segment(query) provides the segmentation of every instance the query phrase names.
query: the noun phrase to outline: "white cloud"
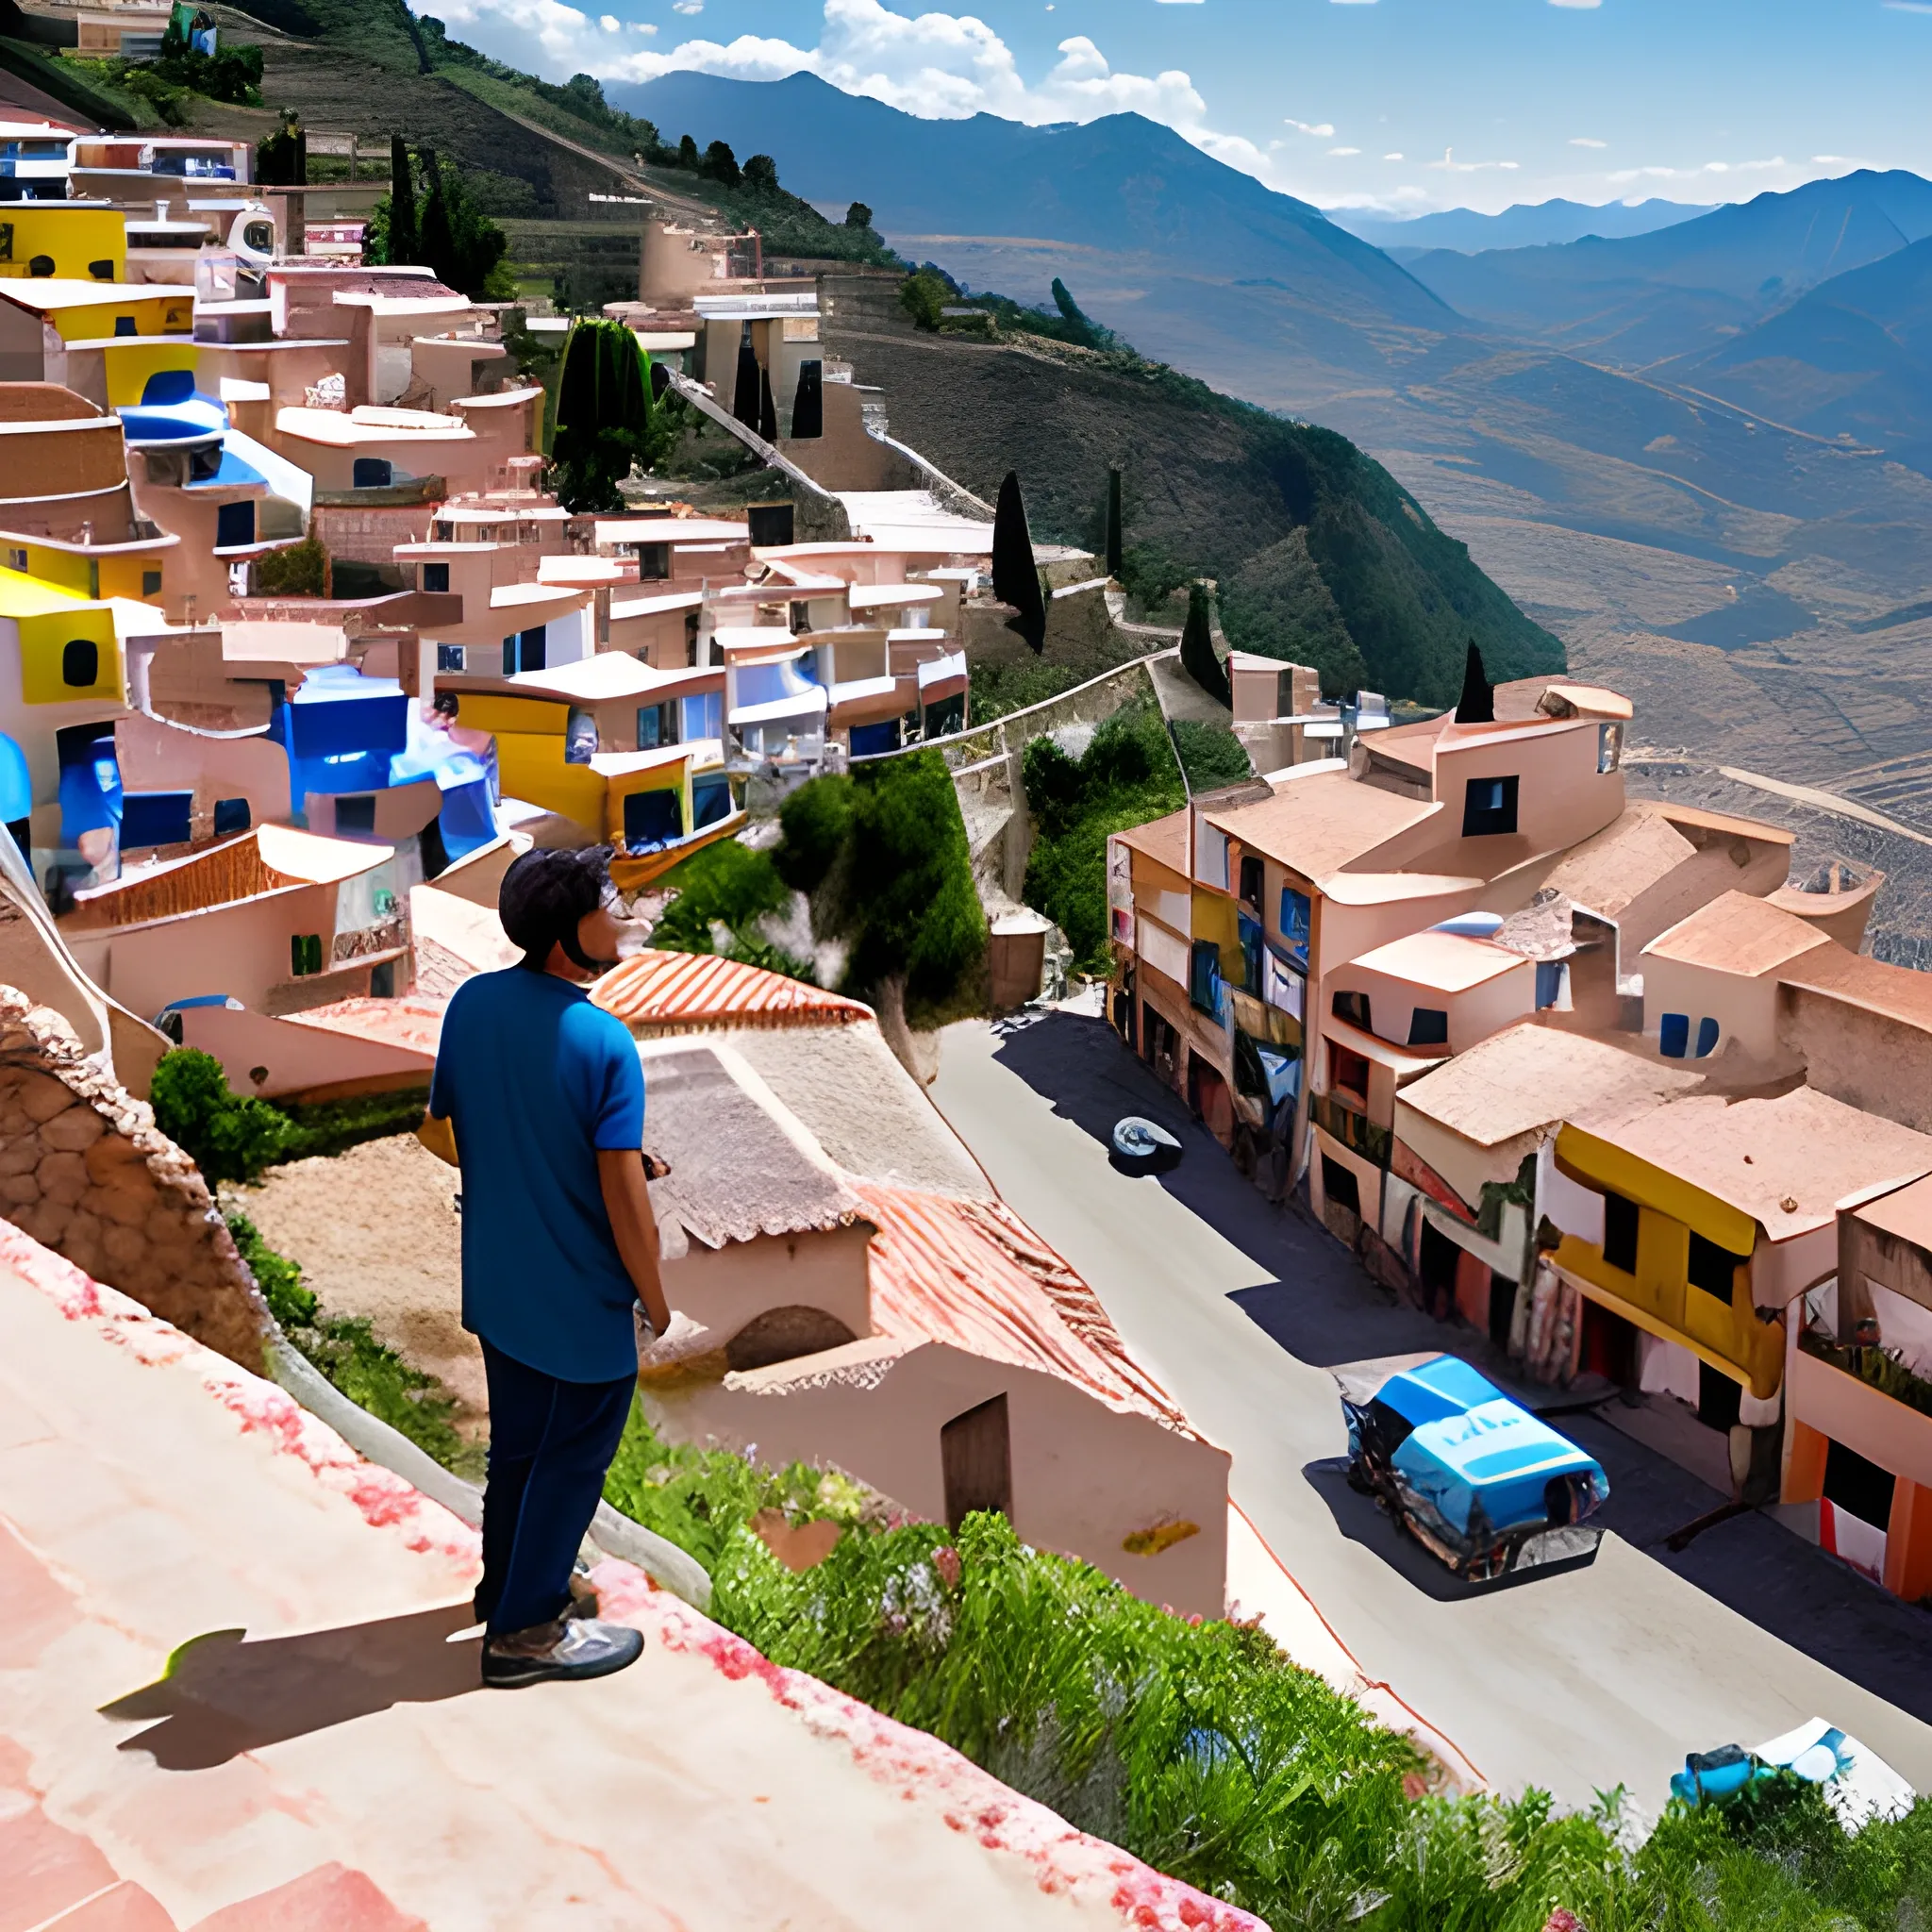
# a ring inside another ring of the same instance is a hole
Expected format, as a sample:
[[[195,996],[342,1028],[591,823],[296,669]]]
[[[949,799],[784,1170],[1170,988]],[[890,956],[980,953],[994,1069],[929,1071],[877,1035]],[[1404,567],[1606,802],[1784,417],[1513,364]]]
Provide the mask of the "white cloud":
[[[1332,123],[1310,124],[1287,116],[1284,124],[1296,129],[1304,135],[1324,139],[1332,139],[1336,131]]]
[[[1512,160],[1470,162],[1455,160],[1453,147],[1445,148],[1443,158],[1423,163],[1425,168],[1457,174],[1466,174],[1489,171],[1516,171],[1520,164]]]
[[[1601,6],[1603,0],[1549,0],[1549,4],[1561,8],[1580,9],[1593,9]]]
[[[1608,144],[1602,140],[1586,137],[1576,137],[1570,140],[1569,144],[1576,147],[1599,150],[1604,148]]]
[[[703,12],[704,0],[673,0],[673,10],[680,15],[694,16]]]
[[[1335,158],[1353,157],[1360,154],[1361,150],[1357,147],[1348,146],[1338,146],[1327,150],[1328,157]]]
[[[607,14],[600,17],[599,24],[603,30],[608,33],[617,33],[621,31],[622,24],[618,17]]]
[[[1384,155],[1382,158],[1388,162],[1401,162],[1405,158],[1401,152],[1391,152]]]
[[[1655,165],[1614,171],[1603,177],[1612,184],[1621,184],[1642,179],[1673,179],[1689,180],[1711,175],[1722,176],[1735,172],[1749,173],[1769,172],[1787,169],[1790,165],[1782,156],[1771,158],[1735,163],[1716,160],[1693,167],[1676,167]]]
[[[1932,14],[1932,0],[1882,0],[1882,6],[1890,10],[1898,10],[1924,14]]]

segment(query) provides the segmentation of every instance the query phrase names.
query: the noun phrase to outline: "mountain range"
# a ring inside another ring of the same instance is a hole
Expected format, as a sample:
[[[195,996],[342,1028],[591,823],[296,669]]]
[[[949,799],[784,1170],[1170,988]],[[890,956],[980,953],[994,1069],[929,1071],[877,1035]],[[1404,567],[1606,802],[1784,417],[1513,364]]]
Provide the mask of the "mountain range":
[[[1331,209],[1327,218],[1403,262],[1431,249],[1447,249],[1464,253],[1566,243],[1591,236],[1610,240],[1645,234],[1711,212],[1711,208],[1654,198],[1636,204],[1613,202],[1599,207],[1559,198],[1538,204],[1517,204],[1493,215],[1461,208],[1400,219],[1371,211]]]

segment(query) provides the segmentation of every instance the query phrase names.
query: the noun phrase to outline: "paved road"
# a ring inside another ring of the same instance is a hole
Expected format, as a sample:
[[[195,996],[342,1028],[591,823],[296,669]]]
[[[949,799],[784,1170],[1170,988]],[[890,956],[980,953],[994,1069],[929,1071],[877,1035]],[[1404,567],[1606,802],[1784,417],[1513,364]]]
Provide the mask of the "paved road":
[[[1593,1565],[1487,1591],[1464,1590],[1347,1488],[1339,1472],[1346,1441],[1333,1383],[1321,1365],[1423,1348],[1487,1351],[1468,1328],[1441,1325],[1374,1289],[1342,1247],[1291,1211],[1272,1208],[1099,1021],[1058,1014],[1002,1033],[976,1023],[948,1029],[934,1097],[1006,1197],[1091,1282],[1134,1351],[1162,1378],[1200,1429],[1234,1454],[1234,1495],[1374,1679],[1383,1679],[1461,1748],[1496,1789],[1540,1785],[1574,1806],[1621,1782],[1644,1809],[1656,1808],[1687,1750],[1760,1740],[1820,1714],[1860,1737],[1923,1790],[1932,1784],[1932,1615],[1891,1599],[1764,1515],[1745,1514],[1703,1532],[1680,1556],[1662,1552],[1659,1540],[1724,1500],[1694,1477],[1591,1414],[1566,1417],[1562,1425],[1604,1462],[1612,1482],[1607,1535]],[[1108,1163],[1106,1134],[1130,1110],[1163,1120],[1187,1144],[1181,1167],[1163,1179],[1124,1177]]]

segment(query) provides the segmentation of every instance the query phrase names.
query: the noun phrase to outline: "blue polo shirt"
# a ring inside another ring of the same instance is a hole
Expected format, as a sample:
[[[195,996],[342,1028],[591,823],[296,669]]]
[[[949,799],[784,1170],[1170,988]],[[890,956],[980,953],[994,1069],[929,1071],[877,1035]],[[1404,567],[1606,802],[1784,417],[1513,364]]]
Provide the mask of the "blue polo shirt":
[[[591,1003],[582,989],[553,974],[518,966],[472,977],[457,988],[445,1013],[431,1090],[430,1112],[453,1123],[462,1174],[463,1324],[507,1356],[564,1381],[603,1382],[636,1374],[635,1287],[618,1251],[600,1187],[596,1152],[641,1147],[645,1088],[637,1048],[622,1023]]]

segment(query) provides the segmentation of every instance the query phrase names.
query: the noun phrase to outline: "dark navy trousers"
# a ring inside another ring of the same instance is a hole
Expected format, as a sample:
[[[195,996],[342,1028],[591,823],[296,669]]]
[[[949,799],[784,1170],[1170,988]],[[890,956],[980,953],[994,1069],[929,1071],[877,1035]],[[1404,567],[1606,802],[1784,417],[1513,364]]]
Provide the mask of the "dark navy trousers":
[[[475,1610],[491,1635],[510,1634],[559,1617],[569,1601],[569,1579],[584,1535],[590,1526],[636,1390],[635,1374],[601,1384],[564,1381],[518,1361],[482,1341],[491,1422],[482,1532],[484,1574],[475,1595]]]

